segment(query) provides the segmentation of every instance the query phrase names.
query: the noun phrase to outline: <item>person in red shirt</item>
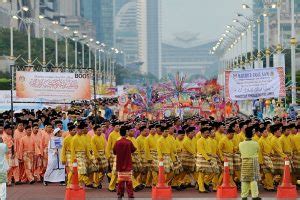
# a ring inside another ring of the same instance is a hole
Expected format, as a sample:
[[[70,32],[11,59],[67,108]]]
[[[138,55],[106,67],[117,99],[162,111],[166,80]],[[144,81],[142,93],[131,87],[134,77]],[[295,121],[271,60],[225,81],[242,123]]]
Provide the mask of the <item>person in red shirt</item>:
[[[117,192],[118,198],[122,198],[124,195],[125,185],[126,183],[127,195],[128,193],[128,198],[134,198],[132,181],[131,176],[132,178],[132,163],[131,154],[135,152],[137,150],[136,149],[133,144],[130,140],[126,139],[127,127],[123,125],[120,129],[120,134],[122,137],[121,139],[117,141],[113,149],[113,152],[116,156],[116,170],[118,174],[118,187]]]

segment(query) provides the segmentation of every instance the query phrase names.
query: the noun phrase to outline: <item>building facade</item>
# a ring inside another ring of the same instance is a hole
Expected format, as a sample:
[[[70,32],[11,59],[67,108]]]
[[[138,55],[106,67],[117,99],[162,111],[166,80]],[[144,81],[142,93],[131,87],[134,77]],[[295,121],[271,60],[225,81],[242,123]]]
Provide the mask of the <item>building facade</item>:
[[[146,8],[147,8],[147,61],[147,72],[150,73],[154,75],[160,79],[162,76],[161,55],[161,1],[159,0],[148,0]]]
[[[60,25],[69,27],[72,30],[76,30],[91,37],[95,37],[96,32],[95,27],[90,21],[81,16],[82,9],[82,5],[80,0],[63,0],[65,1],[57,0],[40,0],[40,14],[45,16],[44,17],[47,19],[53,21],[58,21]]]
[[[268,11],[269,15],[269,43],[271,47],[276,47],[277,43],[278,45],[277,36],[278,32],[277,27],[277,8],[275,9],[271,8],[267,9],[266,5],[264,5],[262,1],[253,0],[253,5],[254,15],[257,19],[260,15],[261,23],[260,22],[261,27],[261,34],[260,32],[261,41],[260,45],[262,49],[266,48],[267,41],[266,36],[265,30],[267,30],[267,24],[265,18],[260,13]],[[281,44],[285,48],[290,48],[291,28],[291,0],[281,0],[280,9],[281,13],[280,18],[280,29],[281,33],[280,36],[281,40]],[[300,38],[300,1],[295,0],[295,27],[297,39],[299,42]],[[258,32],[256,27],[253,38],[254,44],[254,48],[257,48],[258,44],[257,40],[257,36]],[[272,3],[276,3],[277,0],[266,1]]]
[[[116,44],[116,48],[124,52],[123,61],[124,66],[137,66],[138,63],[140,63],[139,58],[139,35],[138,33],[137,2],[136,0],[122,0],[116,1],[115,10],[116,15],[115,18],[115,26]]]
[[[170,74],[174,74],[178,72],[182,72],[189,76],[199,76],[207,78],[216,77],[218,74],[218,58],[214,55],[209,54],[209,50],[214,43],[215,42],[202,42],[197,39],[196,36],[187,38],[187,34],[183,34],[181,37],[177,36],[173,41],[169,42],[162,42],[162,76],[164,77]]]
[[[114,27],[115,5],[115,0],[80,0],[80,6],[81,4],[80,12],[80,16],[81,16],[88,20],[95,26],[96,30],[96,39],[104,43],[108,46],[113,47],[115,46],[115,34]]]

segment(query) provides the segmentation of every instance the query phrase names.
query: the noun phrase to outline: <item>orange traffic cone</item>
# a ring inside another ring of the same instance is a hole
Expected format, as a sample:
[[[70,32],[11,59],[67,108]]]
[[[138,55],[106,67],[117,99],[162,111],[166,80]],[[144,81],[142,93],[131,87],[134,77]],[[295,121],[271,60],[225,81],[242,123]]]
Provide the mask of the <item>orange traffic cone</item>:
[[[71,184],[69,188],[67,186],[65,196],[65,200],[85,200],[85,192],[84,188],[80,187],[79,184],[78,171],[77,166],[78,168],[77,161],[76,159],[73,164],[73,168]]]
[[[152,187],[152,199],[154,200],[158,200],[160,199],[165,200],[172,199],[172,191],[170,186],[166,185],[165,181],[164,168],[162,159],[159,163],[158,183],[157,186]]]
[[[290,163],[287,157],[285,160],[285,162],[284,171],[282,184],[277,188],[277,198],[292,199],[296,199],[297,197],[297,193],[296,186],[291,184],[290,169]]]
[[[237,190],[236,186],[230,186],[230,174],[229,170],[228,161],[226,157],[224,160],[224,168],[223,177],[223,181],[222,185],[218,187],[217,192],[217,198],[237,198]]]

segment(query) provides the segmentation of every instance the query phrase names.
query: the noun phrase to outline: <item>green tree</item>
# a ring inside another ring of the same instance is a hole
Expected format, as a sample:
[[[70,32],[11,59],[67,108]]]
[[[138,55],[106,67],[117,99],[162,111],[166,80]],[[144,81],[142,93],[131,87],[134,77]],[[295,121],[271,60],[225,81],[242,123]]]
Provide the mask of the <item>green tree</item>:
[[[117,80],[117,84],[138,83],[154,82],[157,81],[156,77],[150,74],[145,75],[140,73],[138,69],[134,70],[126,68],[118,64],[116,66],[115,72]],[[28,56],[27,51],[28,46],[27,39],[27,34],[19,31],[14,31],[14,54],[17,58],[19,56],[25,60],[27,60]],[[10,30],[6,28],[0,28],[0,55],[4,55],[6,56],[10,55]],[[36,59],[42,63],[42,38],[31,38],[31,54],[32,60]],[[55,65],[55,41],[49,38],[46,38],[45,43],[46,48],[45,50],[46,58],[46,62],[50,62]],[[65,65],[65,39],[61,38],[58,42],[58,63]],[[75,64],[75,44],[69,40],[68,47],[69,51],[68,58],[69,67]],[[4,74],[0,74],[0,79],[7,80],[0,82],[2,89],[10,89],[9,82],[10,77],[8,73]],[[82,65],[82,58],[81,54],[82,50],[82,46],[78,44],[78,65]],[[85,46],[85,66],[88,66],[88,48],[89,47]],[[22,59],[17,59],[16,64],[20,66],[25,65]],[[92,63],[94,63],[94,56],[92,51]],[[39,65],[39,63],[35,62],[34,65]],[[102,67],[104,64],[102,62]]]

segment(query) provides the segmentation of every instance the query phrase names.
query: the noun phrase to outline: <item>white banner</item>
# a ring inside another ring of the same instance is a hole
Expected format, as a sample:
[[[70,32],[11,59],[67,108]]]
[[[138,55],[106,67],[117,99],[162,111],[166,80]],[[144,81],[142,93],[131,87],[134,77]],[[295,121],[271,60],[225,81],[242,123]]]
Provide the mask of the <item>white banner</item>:
[[[55,72],[38,72],[16,71],[16,96],[19,98],[39,98],[57,100],[91,100],[91,78],[90,74],[84,73],[77,73]]]
[[[13,101],[22,102],[22,101],[31,102],[37,102],[35,103],[30,103],[32,104],[24,103],[14,103],[13,108],[15,109],[13,110],[30,109],[41,109],[45,107],[45,106],[43,103],[39,102],[39,99],[31,99],[33,98],[22,99],[16,98],[16,91],[13,91]],[[0,90],[0,111],[6,111],[11,109],[11,91],[9,90]]]
[[[285,76],[284,71],[282,67],[276,68],[270,68],[258,69],[235,71],[225,71],[225,97],[232,100],[247,100],[265,98],[273,98],[284,97],[286,93],[285,92]]]

